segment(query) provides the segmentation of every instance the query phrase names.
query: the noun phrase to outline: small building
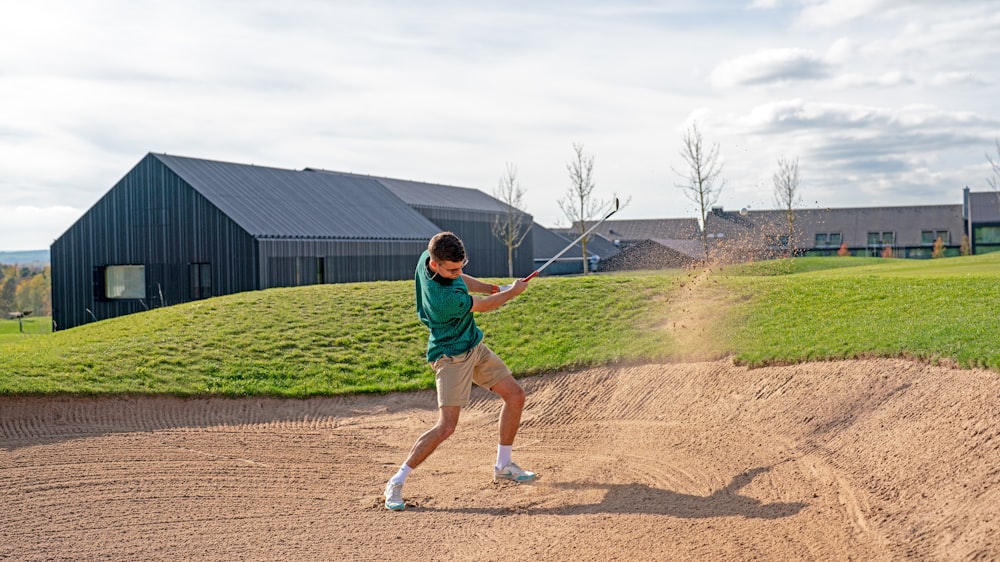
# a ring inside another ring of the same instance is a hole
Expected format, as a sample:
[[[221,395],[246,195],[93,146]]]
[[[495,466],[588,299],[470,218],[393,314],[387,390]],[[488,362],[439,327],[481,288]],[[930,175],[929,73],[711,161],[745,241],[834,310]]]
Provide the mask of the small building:
[[[536,224],[532,227],[535,233],[534,246],[534,269],[542,267],[552,259],[557,258],[539,275],[575,275],[584,273],[583,260],[584,244],[575,241],[580,235],[579,229],[558,228],[548,229]],[[604,261],[620,251],[613,243],[596,234],[592,233],[586,242],[587,260],[587,272],[602,271]]]
[[[963,193],[963,218],[967,220],[966,234],[971,242],[971,252],[975,254],[990,253],[1000,251],[1000,192],[995,191],[983,192],[971,192],[967,186]]]
[[[199,299],[259,289],[327,283],[412,279],[415,261],[435,233],[449,229],[470,242],[470,274],[487,276],[507,274],[506,248],[495,237],[490,246],[490,226],[503,205],[483,194],[474,207],[463,212],[461,205],[478,197],[467,189],[310,169],[292,170],[221,162],[151,153],[147,155],[51,246],[53,329],[66,329],[89,322]],[[519,274],[531,273],[531,255],[528,249],[519,256]],[[414,195],[436,194],[434,200]]]
[[[664,269],[686,267],[704,258],[704,248],[700,236],[701,230],[695,218],[674,218],[668,219],[611,220],[603,222],[596,230],[596,233],[616,246],[620,251],[602,263],[602,270],[610,271],[648,269]]]

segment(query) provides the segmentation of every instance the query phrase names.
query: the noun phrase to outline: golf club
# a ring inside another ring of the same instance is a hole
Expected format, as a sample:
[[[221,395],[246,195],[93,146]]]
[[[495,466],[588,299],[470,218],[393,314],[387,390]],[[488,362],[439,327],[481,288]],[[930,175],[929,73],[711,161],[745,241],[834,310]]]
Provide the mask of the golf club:
[[[535,277],[569,250],[597,228],[601,224],[619,210],[619,200],[616,196],[613,209],[604,217],[594,224],[581,235],[541,266],[526,277],[521,280],[527,282]]]

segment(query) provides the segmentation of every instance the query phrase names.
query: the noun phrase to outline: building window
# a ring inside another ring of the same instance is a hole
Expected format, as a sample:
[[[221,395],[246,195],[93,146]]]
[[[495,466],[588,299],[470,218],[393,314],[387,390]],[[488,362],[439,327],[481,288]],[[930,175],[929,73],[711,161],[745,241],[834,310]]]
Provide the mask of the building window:
[[[974,228],[974,240],[975,244],[995,244],[1000,243],[1000,226],[984,226]]]
[[[109,265],[104,268],[104,298],[111,299],[146,299],[146,286],[145,265]]]
[[[894,232],[867,232],[867,244],[870,246],[890,246],[894,245],[894,238],[895,240]]]
[[[208,263],[189,263],[190,277],[191,299],[202,299],[212,297],[211,265]]]
[[[946,245],[950,244],[950,233],[946,230],[925,230],[921,232],[921,243],[924,245],[934,245],[939,237]]]
[[[833,246],[840,247],[842,239],[841,233],[837,232],[835,233],[817,233],[815,236],[815,247],[829,247]]]

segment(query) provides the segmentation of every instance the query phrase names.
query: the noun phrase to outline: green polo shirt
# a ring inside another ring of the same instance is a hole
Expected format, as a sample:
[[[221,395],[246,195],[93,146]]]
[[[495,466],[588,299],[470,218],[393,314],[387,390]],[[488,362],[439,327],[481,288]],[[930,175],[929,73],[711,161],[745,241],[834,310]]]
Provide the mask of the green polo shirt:
[[[415,270],[416,304],[419,320],[430,329],[427,351],[427,360],[433,362],[442,356],[454,356],[467,352],[481,342],[484,334],[476,325],[471,309],[473,302],[463,278],[452,280],[432,273],[428,268],[430,256],[428,251],[424,251],[419,260]]]

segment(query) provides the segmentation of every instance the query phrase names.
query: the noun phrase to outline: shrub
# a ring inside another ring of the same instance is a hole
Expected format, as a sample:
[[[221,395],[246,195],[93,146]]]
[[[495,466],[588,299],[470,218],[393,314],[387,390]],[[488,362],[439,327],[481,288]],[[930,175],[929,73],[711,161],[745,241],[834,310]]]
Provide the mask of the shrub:
[[[932,252],[931,257],[936,258],[944,257],[945,253],[945,249],[943,239],[939,236],[934,243]]]

